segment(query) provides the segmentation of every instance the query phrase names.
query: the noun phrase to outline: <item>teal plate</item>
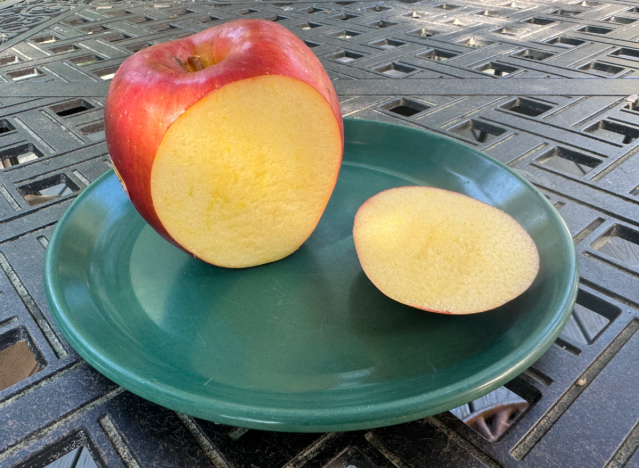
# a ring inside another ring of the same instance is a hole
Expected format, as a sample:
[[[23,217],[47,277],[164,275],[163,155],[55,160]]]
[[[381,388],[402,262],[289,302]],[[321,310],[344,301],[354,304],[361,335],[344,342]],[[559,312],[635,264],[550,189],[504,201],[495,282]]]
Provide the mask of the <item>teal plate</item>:
[[[244,270],[223,269],[200,262],[164,241],[139,216],[123,192],[113,171],[103,175],[81,194],[61,219],[48,246],[45,267],[45,287],[52,314],[71,345],[96,369],[130,391],[163,406],[207,420],[255,429],[307,432],[364,429],[400,423],[448,410],[493,390],[525,370],[553,343],[570,315],[577,291],[576,257],[571,236],[553,206],[525,180],[488,156],[448,138],[404,127],[367,121],[346,120],[344,161],[333,196],[315,232],[297,252],[282,261]],[[449,316],[423,312],[394,302],[376,289],[361,270],[353,244],[352,229],[355,212],[366,199],[383,190],[404,185],[436,186],[466,194],[508,212],[530,233],[540,252],[540,273],[529,290],[515,300],[495,310],[470,316]]]

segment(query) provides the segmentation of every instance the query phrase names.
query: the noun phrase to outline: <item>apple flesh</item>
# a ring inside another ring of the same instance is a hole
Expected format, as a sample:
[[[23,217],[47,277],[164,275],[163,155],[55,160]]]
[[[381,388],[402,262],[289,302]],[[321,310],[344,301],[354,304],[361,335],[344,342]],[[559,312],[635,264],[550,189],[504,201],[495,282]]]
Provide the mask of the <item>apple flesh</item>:
[[[450,314],[470,314],[493,309],[515,298],[529,288],[538,273],[539,257],[534,241],[514,219],[502,211],[462,194],[434,188],[414,186],[391,189],[369,198],[359,209],[355,218],[353,233],[356,251],[365,274],[378,289],[390,298],[410,306],[429,311]]]
[[[108,94],[105,111],[105,129],[108,148],[116,171],[133,204],[146,221],[166,239],[202,260],[220,266],[236,268],[253,266],[275,261],[293,253],[311,235],[327,204],[337,179],[343,150],[343,125],[338,100],[330,80],[318,59],[300,39],[278,24],[263,20],[241,20],[224,24],[183,39],[145,49],[127,59],[115,75]]]

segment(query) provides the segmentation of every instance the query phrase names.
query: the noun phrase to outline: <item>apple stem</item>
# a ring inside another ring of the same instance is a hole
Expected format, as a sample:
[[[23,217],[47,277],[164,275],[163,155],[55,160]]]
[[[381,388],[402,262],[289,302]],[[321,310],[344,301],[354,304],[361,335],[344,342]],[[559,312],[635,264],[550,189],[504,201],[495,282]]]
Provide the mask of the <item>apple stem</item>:
[[[192,69],[188,71],[199,71],[205,68],[206,68],[206,66],[199,55],[192,55],[194,56],[190,56],[187,60],[187,67]]]
[[[174,58],[175,62],[182,68],[188,72],[195,72],[200,71],[207,67],[207,64],[202,60],[201,56],[197,55],[193,55],[188,58],[184,64],[178,57]]]

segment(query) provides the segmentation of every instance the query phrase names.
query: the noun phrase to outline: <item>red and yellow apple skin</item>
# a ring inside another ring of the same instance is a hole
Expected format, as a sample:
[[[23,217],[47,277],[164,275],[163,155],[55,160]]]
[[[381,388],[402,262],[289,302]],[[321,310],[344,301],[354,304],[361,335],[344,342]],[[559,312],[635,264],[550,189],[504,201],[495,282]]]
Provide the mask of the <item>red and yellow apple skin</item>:
[[[158,149],[171,125],[186,111],[205,97],[230,84],[253,78],[274,75],[284,76],[307,84],[323,97],[334,114],[336,130],[340,137],[343,151],[344,137],[342,117],[337,96],[329,78],[320,62],[308,47],[290,31],[274,22],[263,20],[239,20],[215,27],[182,39],[141,50],[130,57],[122,64],[112,81],[105,106],[105,130],[108,149],[118,176],[134,206],[146,221],[163,237],[177,246],[187,250],[171,236],[158,216],[151,194],[151,174]],[[334,186],[341,161],[340,154],[333,182]]]

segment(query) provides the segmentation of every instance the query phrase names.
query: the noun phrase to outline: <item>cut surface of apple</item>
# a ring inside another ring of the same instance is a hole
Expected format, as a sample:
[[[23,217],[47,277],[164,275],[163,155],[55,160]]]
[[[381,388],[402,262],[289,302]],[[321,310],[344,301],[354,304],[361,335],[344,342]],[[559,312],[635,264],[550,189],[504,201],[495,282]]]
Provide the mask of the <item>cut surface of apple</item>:
[[[207,96],[191,107],[172,124],[160,144],[151,173],[151,195],[159,218],[170,235],[182,246],[199,258],[216,265],[230,267],[245,267],[276,261],[296,251],[313,231],[330,197],[339,167],[335,163],[341,154],[340,131],[331,108],[323,97],[306,83],[285,76],[267,75],[234,82]]]
[[[514,219],[502,211],[462,194],[429,187],[400,187],[382,192],[368,199],[356,213],[353,234],[357,253],[364,272],[377,288],[392,299],[410,306],[429,311],[450,314],[469,314],[493,309],[519,296],[531,285],[539,269],[538,251],[531,237]]]

